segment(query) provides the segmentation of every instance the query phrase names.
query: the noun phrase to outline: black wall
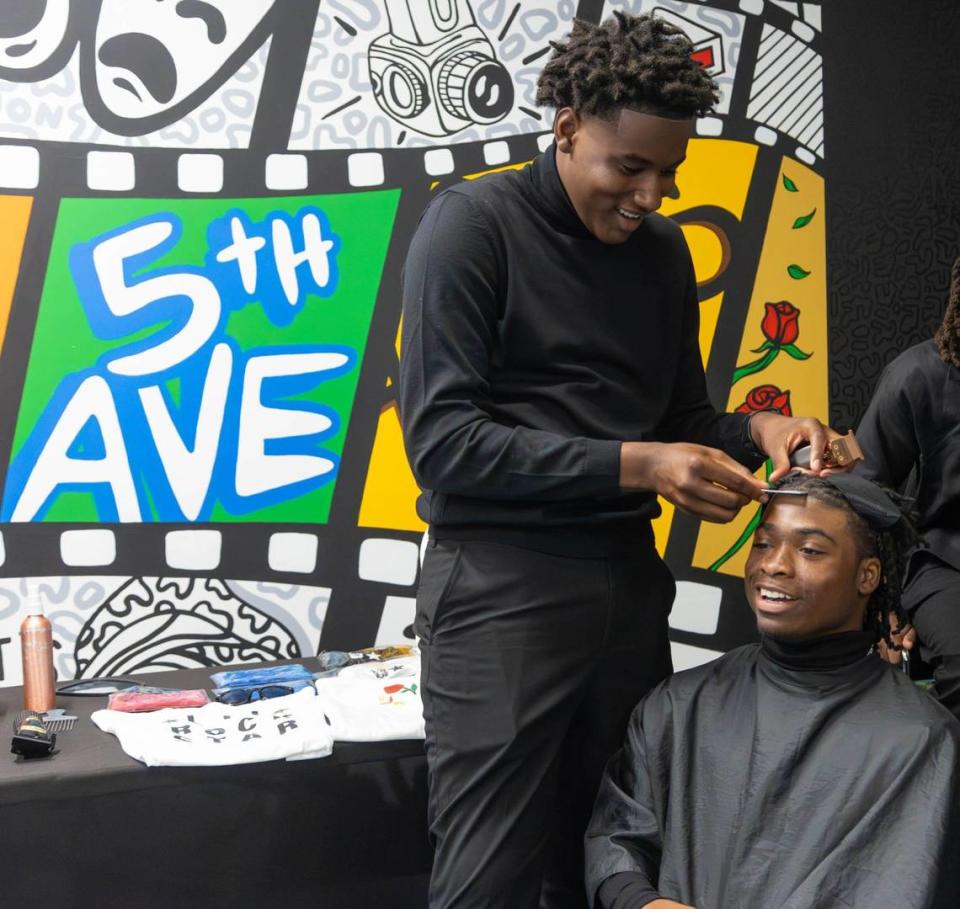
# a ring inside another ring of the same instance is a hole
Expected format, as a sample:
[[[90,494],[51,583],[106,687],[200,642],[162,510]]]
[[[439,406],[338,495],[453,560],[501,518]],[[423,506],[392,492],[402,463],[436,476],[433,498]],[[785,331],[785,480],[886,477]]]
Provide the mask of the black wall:
[[[950,265],[960,253],[960,2],[953,0],[845,0],[823,4],[827,216],[828,292],[831,422],[839,428],[853,427],[862,416],[883,366],[904,348],[930,337],[941,320],[947,297]]]

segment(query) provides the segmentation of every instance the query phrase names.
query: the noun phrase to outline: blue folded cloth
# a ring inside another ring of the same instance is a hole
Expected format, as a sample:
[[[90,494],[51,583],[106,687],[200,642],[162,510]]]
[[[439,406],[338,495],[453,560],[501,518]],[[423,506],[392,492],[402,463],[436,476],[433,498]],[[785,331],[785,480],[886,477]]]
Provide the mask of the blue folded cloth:
[[[284,684],[292,681],[312,679],[313,675],[306,667],[300,664],[286,664],[288,665],[237,670],[228,670],[213,674],[211,678],[216,688],[241,688],[254,687],[272,684]]]
[[[254,701],[271,699],[277,697],[282,697],[297,692],[306,687],[314,688],[312,678],[305,680],[285,680],[281,682],[273,681],[264,685],[237,687],[224,687],[212,689],[215,699],[227,705],[240,705]]]

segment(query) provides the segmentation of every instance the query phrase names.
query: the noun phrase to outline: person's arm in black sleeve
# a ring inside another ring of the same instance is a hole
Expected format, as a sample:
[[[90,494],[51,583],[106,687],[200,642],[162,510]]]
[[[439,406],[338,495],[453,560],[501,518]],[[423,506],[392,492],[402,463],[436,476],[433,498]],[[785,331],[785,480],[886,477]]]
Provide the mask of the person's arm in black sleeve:
[[[687,277],[683,303],[684,318],[679,366],[674,381],[674,389],[669,408],[657,431],[657,437],[664,442],[690,442],[721,450],[751,470],[755,470],[762,464],[765,457],[755,444],[750,432],[750,414],[718,413],[709,399],[699,341],[699,303],[696,290],[696,281],[691,260],[684,242],[682,257]]]
[[[917,376],[904,375],[896,362],[883,372],[868,408],[856,432],[857,438],[864,455],[864,461],[857,466],[857,473],[896,489],[903,484],[920,455],[919,440],[917,429],[918,408],[922,410],[923,387]]]
[[[416,478],[422,487],[440,492],[503,499],[532,498],[550,500],[619,493],[620,442],[573,437],[522,427],[505,426],[491,417],[489,374],[492,355],[497,343],[498,289],[502,280],[497,251],[481,211],[473,201],[460,193],[448,191],[431,204],[421,221],[411,245],[404,269],[399,404],[407,453]]]
[[[611,759],[603,776],[585,839],[587,895],[592,909],[640,909],[661,896],[657,889],[662,845],[656,802],[657,798],[647,761],[644,715],[655,692],[637,707],[630,720],[623,749]]]

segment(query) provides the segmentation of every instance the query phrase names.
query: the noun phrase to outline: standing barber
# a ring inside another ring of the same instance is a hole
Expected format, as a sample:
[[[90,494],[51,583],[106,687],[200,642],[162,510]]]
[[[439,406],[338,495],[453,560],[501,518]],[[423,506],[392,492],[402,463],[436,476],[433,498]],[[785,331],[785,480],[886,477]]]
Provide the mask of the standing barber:
[[[716,413],[707,396],[698,340],[698,298],[690,255],[678,225],[655,213],[675,182],[695,122],[719,100],[716,85],[693,58],[689,39],[661,19],[617,13],[599,26],[577,21],[567,42],[556,47],[538,82],[538,102],[556,109],[553,146],[525,170],[504,172],[451,188],[431,201],[412,242],[405,269],[400,401],[407,452],[423,492],[417,508],[431,528],[417,602],[429,774],[429,823],[436,854],[429,895],[431,907],[584,907],[582,839],[604,764],[621,743],[629,713],[640,697],[671,671],[667,618],[674,598],[675,582],[655,551],[650,520],[658,514],[657,493],[697,518],[724,522],[762,492],[752,472],[768,454],[775,462],[774,480],[788,470],[788,451],[809,441],[816,453],[826,448],[827,431],[817,420]]]

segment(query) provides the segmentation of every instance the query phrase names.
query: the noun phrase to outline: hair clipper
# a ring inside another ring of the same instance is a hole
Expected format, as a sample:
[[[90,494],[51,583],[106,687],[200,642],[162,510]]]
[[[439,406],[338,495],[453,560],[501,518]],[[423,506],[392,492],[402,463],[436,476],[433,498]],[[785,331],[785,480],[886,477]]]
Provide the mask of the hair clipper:
[[[33,711],[22,711],[17,714],[14,724],[14,733],[10,752],[28,758],[46,757],[53,754],[56,744],[56,734],[49,731],[41,715]]]

